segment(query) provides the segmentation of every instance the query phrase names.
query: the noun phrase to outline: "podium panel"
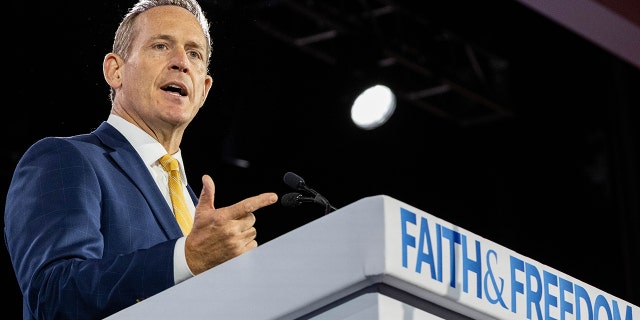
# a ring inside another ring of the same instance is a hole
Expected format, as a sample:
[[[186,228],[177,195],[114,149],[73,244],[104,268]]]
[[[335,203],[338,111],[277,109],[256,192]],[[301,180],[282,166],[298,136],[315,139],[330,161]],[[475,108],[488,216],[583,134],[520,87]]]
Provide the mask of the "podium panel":
[[[386,319],[401,319],[424,320],[442,320],[451,318],[443,318],[432,314],[379,293],[366,293],[338,306],[336,306],[308,319],[313,320],[332,320],[336,319],[355,320]]]
[[[640,309],[634,305],[482,237],[388,196],[379,195],[364,198],[261,245],[257,248],[111,316],[106,319],[315,319],[456,319],[603,319],[640,320]]]

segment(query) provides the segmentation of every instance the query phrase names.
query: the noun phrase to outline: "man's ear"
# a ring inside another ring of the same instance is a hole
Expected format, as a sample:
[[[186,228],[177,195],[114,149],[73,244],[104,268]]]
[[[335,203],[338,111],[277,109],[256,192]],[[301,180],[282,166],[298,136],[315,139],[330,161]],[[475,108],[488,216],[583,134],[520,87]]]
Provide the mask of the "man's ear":
[[[201,101],[200,108],[203,107],[211,88],[212,88],[213,80],[212,76],[208,74],[207,74],[204,81],[203,95]]]
[[[103,63],[103,74],[106,81],[112,88],[119,88],[122,84],[123,60],[120,56],[114,53],[110,53],[105,56]]]
[[[204,97],[206,100],[206,96],[207,98],[209,92],[212,87],[213,81],[213,79],[211,75],[207,74],[205,80],[205,89],[204,87],[205,93]]]

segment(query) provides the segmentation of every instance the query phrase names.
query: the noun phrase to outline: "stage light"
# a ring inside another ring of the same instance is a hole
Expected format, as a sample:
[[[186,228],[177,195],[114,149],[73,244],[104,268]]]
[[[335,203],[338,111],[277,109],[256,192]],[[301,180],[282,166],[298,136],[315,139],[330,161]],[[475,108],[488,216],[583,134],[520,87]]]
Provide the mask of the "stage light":
[[[362,92],[355,100],[351,109],[351,120],[360,128],[366,130],[372,130],[386,123],[393,113],[395,109],[396,101],[395,96],[389,88],[383,85],[375,85]]]

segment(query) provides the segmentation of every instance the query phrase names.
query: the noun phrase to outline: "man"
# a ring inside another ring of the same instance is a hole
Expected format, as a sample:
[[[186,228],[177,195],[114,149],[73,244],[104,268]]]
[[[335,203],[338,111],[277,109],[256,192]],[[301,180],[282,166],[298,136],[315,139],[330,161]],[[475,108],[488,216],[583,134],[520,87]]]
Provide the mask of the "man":
[[[112,108],[108,119],[92,133],[64,138],[49,137],[38,141],[26,151],[16,168],[7,196],[5,211],[5,239],[23,297],[23,319],[96,319],[105,317],[257,247],[254,211],[277,202],[276,193],[264,193],[224,208],[214,208],[215,185],[208,175],[202,177],[203,188],[198,199],[186,182],[180,147],[184,131],[203,105],[212,85],[212,78],[208,73],[211,45],[208,22],[196,0],[140,0],[125,16],[116,33],[112,52],[105,56],[103,64],[104,77],[111,89]],[[181,177],[174,178],[164,170],[165,154],[175,157]],[[184,232],[176,219],[181,209],[171,209],[177,201],[186,205],[184,220],[188,223]],[[181,191],[189,195],[178,201],[171,197]],[[168,185],[170,181],[183,184],[175,188]]]

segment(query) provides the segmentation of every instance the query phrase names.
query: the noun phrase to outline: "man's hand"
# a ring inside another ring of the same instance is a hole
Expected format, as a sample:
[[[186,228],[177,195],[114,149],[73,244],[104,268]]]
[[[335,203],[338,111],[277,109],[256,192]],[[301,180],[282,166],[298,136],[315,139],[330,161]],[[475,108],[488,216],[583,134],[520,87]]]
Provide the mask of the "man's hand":
[[[192,272],[197,275],[228,260],[257,247],[256,236],[257,232],[254,226],[255,220],[254,211],[277,202],[278,196],[274,193],[265,193],[245,199],[230,206],[216,209],[214,206],[215,188],[214,182],[210,176],[204,175],[202,179],[203,188],[195,212],[194,224],[191,233],[186,237],[185,252],[187,263]]]

